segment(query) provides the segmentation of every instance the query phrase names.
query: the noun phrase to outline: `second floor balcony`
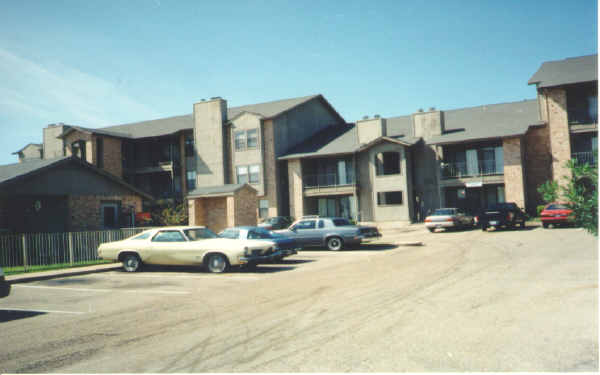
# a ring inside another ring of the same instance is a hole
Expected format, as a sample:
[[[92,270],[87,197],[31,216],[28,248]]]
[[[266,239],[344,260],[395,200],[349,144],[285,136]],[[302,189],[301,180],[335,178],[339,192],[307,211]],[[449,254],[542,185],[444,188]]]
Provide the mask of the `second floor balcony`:
[[[483,159],[476,162],[466,163],[468,162],[442,162],[440,166],[442,179],[454,179],[475,177],[482,176],[495,176],[504,174],[503,165],[504,164],[494,159]]]
[[[588,152],[575,152],[571,154],[571,159],[574,159],[577,165],[582,165],[587,163],[588,165],[593,166],[597,166],[597,152],[595,151],[590,151]]]
[[[303,177],[303,184],[304,188],[332,187],[339,186],[346,186],[355,184],[355,178],[351,175],[347,175],[343,176],[336,173],[331,173],[327,174],[308,174]]]

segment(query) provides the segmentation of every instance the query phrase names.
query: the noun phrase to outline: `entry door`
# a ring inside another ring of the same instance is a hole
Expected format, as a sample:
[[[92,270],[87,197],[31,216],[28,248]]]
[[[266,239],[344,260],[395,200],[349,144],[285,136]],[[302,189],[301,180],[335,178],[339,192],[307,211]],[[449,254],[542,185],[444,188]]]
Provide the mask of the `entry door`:
[[[101,218],[104,229],[113,229],[119,227],[118,214],[118,203],[101,203],[101,214],[102,218]]]

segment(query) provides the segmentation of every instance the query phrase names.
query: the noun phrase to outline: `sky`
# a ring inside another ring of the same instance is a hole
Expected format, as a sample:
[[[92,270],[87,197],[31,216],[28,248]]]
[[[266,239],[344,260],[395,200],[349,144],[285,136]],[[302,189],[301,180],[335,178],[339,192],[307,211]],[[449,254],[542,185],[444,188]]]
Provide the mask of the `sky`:
[[[598,53],[597,1],[581,0],[428,1],[314,1],[310,0],[274,1],[169,1],[165,0],[13,1],[3,0],[0,13],[0,165],[17,162],[17,156],[11,154],[29,143],[42,143],[42,129],[49,124],[59,122],[87,127],[100,127],[191,113],[193,103],[219,95],[235,106],[322,93],[347,122],[353,122],[365,115],[398,116],[433,107],[443,110],[536,98],[535,87],[526,83],[544,61]]]

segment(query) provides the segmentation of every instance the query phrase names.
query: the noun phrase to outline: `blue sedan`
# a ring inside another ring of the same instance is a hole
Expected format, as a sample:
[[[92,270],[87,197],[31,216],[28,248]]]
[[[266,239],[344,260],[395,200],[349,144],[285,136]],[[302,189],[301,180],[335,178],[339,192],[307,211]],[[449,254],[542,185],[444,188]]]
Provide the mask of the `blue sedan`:
[[[285,257],[296,254],[300,248],[295,239],[270,231],[260,227],[250,226],[239,226],[235,227],[227,228],[218,234],[219,237],[233,239],[263,239],[273,241],[276,245],[275,250],[281,251],[283,255],[276,260],[280,260]]]

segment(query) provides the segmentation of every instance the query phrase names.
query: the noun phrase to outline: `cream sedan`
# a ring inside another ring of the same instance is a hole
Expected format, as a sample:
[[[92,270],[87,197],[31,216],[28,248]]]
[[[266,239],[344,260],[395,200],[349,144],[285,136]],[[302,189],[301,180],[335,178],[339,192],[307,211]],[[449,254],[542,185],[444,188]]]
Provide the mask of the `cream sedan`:
[[[165,227],[148,230],[124,240],[101,244],[98,249],[98,257],[102,259],[119,261],[123,263],[124,271],[133,272],[140,270],[143,264],[158,265],[201,265],[206,267],[209,272],[218,273],[227,271],[231,266],[254,265],[272,260],[280,256],[280,252],[275,250],[275,242],[266,240],[244,240],[221,238],[209,229],[204,227]]]

